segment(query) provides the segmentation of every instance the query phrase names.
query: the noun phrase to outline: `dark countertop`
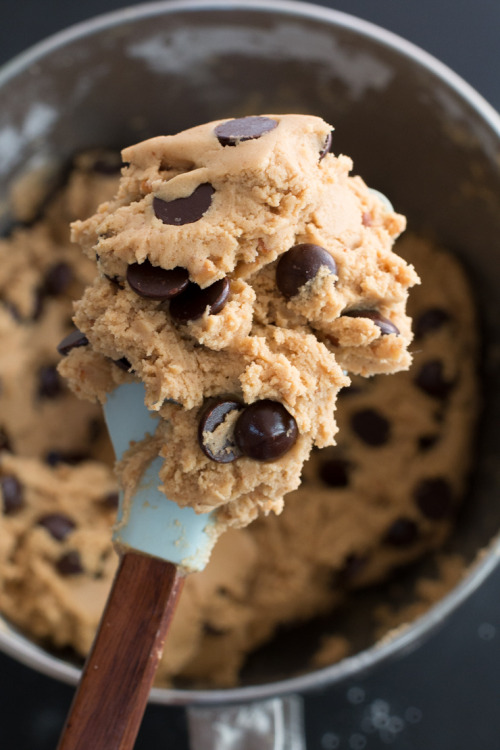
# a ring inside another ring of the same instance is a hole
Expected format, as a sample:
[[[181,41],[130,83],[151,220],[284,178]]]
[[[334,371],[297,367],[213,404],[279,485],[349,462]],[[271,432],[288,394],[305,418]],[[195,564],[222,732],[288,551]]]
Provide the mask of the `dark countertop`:
[[[500,667],[500,570],[497,570],[469,600],[448,619],[444,626],[416,650],[378,668],[371,675],[352,683],[305,696],[308,750],[377,750],[390,745],[396,750],[498,750],[500,746],[500,712],[498,708],[498,674]],[[442,60],[468,81],[495,107],[500,109],[500,87],[498,73],[500,69],[500,3],[496,0],[340,0],[321,4],[367,19],[407,38]],[[72,689],[40,675],[0,654],[0,750],[51,750],[55,747],[58,735],[72,696]],[[0,9],[0,64],[50,34],[81,20],[124,6],[120,0],[87,0],[77,3],[60,0],[4,0]],[[138,750],[172,748],[183,750],[188,747],[183,709],[149,706],[136,746]],[[387,722],[379,722],[379,729],[370,731],[366,724],[366,715],[378,711],[387,716],[393,731],[387,731]]]

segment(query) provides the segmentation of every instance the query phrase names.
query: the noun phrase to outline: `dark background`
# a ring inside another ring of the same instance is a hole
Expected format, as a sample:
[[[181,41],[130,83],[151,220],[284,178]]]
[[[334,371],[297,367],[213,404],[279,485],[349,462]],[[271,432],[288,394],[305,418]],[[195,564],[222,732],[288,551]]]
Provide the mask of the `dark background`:
[[[397,750],[500,750],[500,569],[419,649],[375,670],[370,676],[305,697],[308,750],[378,750],[389,746]],[[365,18],[409,39],[442,60],[474,86],[494,106],[500,110],[500,0],[340,0],[321,4]],[[0,750],[53,750],[72,695],[72,689],[37,674],[0,654]],[[10,0],[0,0],[0,64],[54,32],[99,13],[123,7],[121,0]],[[147,711],[136,746],[137,750],[187,749],[187,741],[183,709],[151,706]],[[376,726],[366,723],[370,715]]]

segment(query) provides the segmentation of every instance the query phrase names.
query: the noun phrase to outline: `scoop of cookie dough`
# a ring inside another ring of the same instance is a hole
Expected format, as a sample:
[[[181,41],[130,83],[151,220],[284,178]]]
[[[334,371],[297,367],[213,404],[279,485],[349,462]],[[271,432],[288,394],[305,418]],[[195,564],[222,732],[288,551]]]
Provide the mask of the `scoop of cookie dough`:
[[[73,237],[91,258],[96,258],[100,274],[76,305],[74,320],[79,332],[63,344],[60,370],[76,393],[101,402],[119,384],[134,378],[144,382],[147,407],[162,416],[155,432],[131,448],[135,467],[145,465],[156,455],[166,458],[160,476],[166,496],[201,513],[217,508],[220,525],[245,526],[259,514],[282,510],[283,495],[299,485],[301,467],[312,447],[333,445],[337,428],[334,417],[337,392],[350,383],[345,371],[366,375],[403,370],[409,366],[410,321],[404,312],[408,288],[419,280],[413,268],[391,250],[405,222],[358,178],[350,176],[351,159],[330,153],[331,127],[317,117],[297,115],[269,115],[208,123],[172,136],[160,136],[123,150],[125,166],[116,198],[101,205],[96,214],[73,225]],[[132,481],[125,470],[122,481]]]

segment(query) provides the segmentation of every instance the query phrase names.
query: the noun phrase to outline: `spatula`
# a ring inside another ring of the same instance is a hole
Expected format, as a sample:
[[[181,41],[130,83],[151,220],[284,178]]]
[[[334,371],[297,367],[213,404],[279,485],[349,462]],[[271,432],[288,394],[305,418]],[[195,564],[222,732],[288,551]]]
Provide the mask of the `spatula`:
[[[149,693],[162,652],[165,638],[187,572],[204,569],[216,538],[211,532],[214,521],[212,514],[197,515],[191,508],[180,508],[159,490],[159,472],[163,459],[157,458],[149,465],[131,502],[126,509],[121,500],[113,541],[120,555],[119,567],[90,653],[88,657],[57,750],[129,750],[133,747],[147,702]],[[104,409],[108,429],[118,461],[132,442],[141,440],[156,428],[156,420],[144,405],[144,389],[141,383],[129,383],[120,386],[108,396]]]

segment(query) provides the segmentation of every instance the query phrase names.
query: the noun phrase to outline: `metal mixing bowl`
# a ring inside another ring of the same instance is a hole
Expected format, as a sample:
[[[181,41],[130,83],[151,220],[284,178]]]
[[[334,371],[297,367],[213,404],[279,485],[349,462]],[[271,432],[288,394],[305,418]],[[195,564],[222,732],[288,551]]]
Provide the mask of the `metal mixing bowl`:
[[[500,546],[492,540],[500,526],[498,451],[500,444],[500,293],[499,239],[500,235],[500,118],[479,95],[441,63],[409,43],[373,25],[347,15],[308,4],[273,0],[228,1],[180,0],[128,8],[79,25],[36,46],[2,69],[0,76],[0,199],[3,227],[9,224],[9,187],[22,173],[47,164],[62,164],[75,152],[93,146],[121,147],[153,135],[171,133],[208,120],[261,112],[305,112],[321,116],[336,126],[335,151],[349,154],[367,182],[390,196],[398,210],[407,215],[411,229],[429,233],[463,260],[477,293],[483,334],[482,393],[484,404],[471,491],[452,544],[470,561],[487,544],[489,548],[455,589],[406,630],[385,643],[372,645],[335,665],[296,676],[291,670],[278,678],[263,674],[258,683],[229,690],[153,689],[150,699],[162,703],[226,704],[268,698],[344,680],[414,647],[485,579],[497,563]],[[0,623],[0,648],[21,661],[62,680],[76,683],[79,668],[37,647],[5,623]]]

